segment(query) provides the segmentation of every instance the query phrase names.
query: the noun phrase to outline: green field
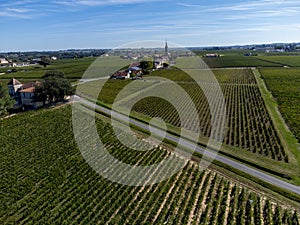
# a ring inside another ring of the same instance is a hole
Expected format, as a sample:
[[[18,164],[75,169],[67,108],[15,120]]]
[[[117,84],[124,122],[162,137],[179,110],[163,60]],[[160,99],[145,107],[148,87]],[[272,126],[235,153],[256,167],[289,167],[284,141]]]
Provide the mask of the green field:
[[[0,224],[136,224],[222,224],[226,223],[235,224],[299,224],[299,207],[290,205],[278,198],[267,195],[248,185],[247,187],[234,180],[227,178],[215,171],[208,170],[204,172],[199,171],[197,164],[187,161],[184,169],[165,181],[158,184],[138,187],[131,187],[110,182],[94,172],[84,160],[76,146],[72,130],[71,115],[71,107],[67,106],[59,109],[29,112],[7,119],[0,121],[0,141],[2,146],[0,151],[1,171]],[[124,162],[136,165],[145,165],[152,164],[170,156],[170,151],[155,149],[145,152],[131,150],[121,144],[115,137],[111,126],[99,117],[97,123],[98,134],[110,153]],[[180,157],[174,167],[185,162]],[[103,164],[101,168],[110,169],[110,165]],[[122,171],[113,171],[117,174],[122,174]]]
[[[294,158],[288,149],[282,147],[281,143],[265,108],[261,97],[251,70],[239,69],[213,69],[212,71],[219,82],[225,97],[228,111],[227,126],[227,130],[224,142],[228,147],[224,147],[224,153],[236,156],[240,158],[252,161],[259,165],[265,164],[259,155],[278,161],[295,162]],[[192,83],[192,79],[180,70],[175,69],[171,70],[162,70],[156,71],[151,74],[150,78],[156,76],[170,79],[181,85],[192,97],[200,111],[200,126],[188,125],[189,129],[203,134],[203,139],[199,142],[205,144],[210,133],[210,125],[209,112],[207,103],[203,98],[203,92]],[[168,104],[150,98],[142,101],[135,105],[134,111],[138,113],[134,115],[146,120],[156,116],[160,116],[176,129],[180,124],[176,118],[174,109]],[[116,95],[131,81],[109,80],[105,85],[98,98],[101,103],[111,107]],[[72,59],[55,61],[54,64],[47,68],[38,68],[44,72],[51,67],[60,70],[69,71],[69,76],[73,70],[88,67],[94,59],[88,58],[83,59]],[[104,58],[90,68],[89,77],[95,77],[110,74],[112,66],[116,58]],[[87,83],[82,87],[80,92],[88,96],[98,96],[95,92],[104,81],[101,80],[93,82]],[[140,81],[140,84],[130,90],[137,93],[142,90],[146,90],[155,83],[148,78],[146,82]],[[290,172],[289,166],[281,172],[293,177],[297,177],[297,170]],[[270,161],[266,164],[276,172],[282,166]],[[296,133],[299,126],[297,118],[294,116],[294,119],[290,116]],[[119,64],[113,66],[118,68],[128,63],[127,61],[117,60]],[[124,101],[129,100],[134,97],[124,93]],[[21,83],[32,80],[25,76],[20,79]],[[1,83],[6,84],[10,79],[1,79]],[[206,83],[206,77],[204,76],[199,79]],[[182,67],[189,62],[180,61]],[[239,55],[232,55],[229,57],[236,57]],[[244,96],[237,99],[237,95]],[[297,109],[294,109],[294,115],[296,114]],[[98,74],[100,69],[103,74]],[[241,148],[248,151],[240,151]],[[287,111],[292,112],[288,107]],[[259,157],[252,157],[257,154]],[[296,96],[294,101],[298,101]]]
[[[211,72],[207,72],[199,70],[201,72],[194,74],[193,72],[193,71],[189,69],[185,69],[185,71],[179,70],[181,69],[176,69],[166,70],[158,70],[152,73],[150,77],[161,77],[166,78],[179,83],[190,82],[195,82],[195,80],[190,76],[195,74],[197,81],[202,82],[211,82],[215,80],[210,77],[214,75],[216,80],[220,83],[227,84],[255,84],[256,82],[250,69],[242,69],[244,68],[239,69],[237,68],[233,69],[227,68],[229,69],[211,69]],[[191,74],[192,75],[189,75],[185,72],[191,72]]]
[[[278,63],[286,66],[295,67],[300,67],[300,55],[298,56],[285,56],[279,55],[281,56],[262,56],[256,57],[256,58],[267,61],[272,62]]]
[[[264,61],[254,57],[247,57],[242,55],[234,56],[226,56],[226,55],[221,57],[215,58],[202,58],[207,65],[211,68],[216,68],[235,67],[275,67],[282,66],[275,63],[271,62]]]
[[[81,78],[84,73],[90,65],[96,58],[83,58],[79,59],[66,59],[54,61],[52,61],[50,66],[45,67],[41,66],[27,67],[17,68],[18,72],[8,74],[0,76],[1,79],[8,79],[12,78],[21,79],[40,79],[47,71],[52,70],[58,70],[64,72],[67,78],[73,79],[77,79]],[[9,69],[10,68],[5,68],[5,71]]]
[[[97,114],[96,124],[99,136],[111,155],[123,162],[132,165],[152,165],[161,161],[167,157],[174,157],[177,161],[169,167],[169,172],[183,164],[187,165],[172,177],[158,184],[134,187],[114,183],[100,176],[86,163],[80,152],[74,139],[70,105],[58,109],[33,111],[20,114],[8,119],[0,119],[0,168],[1,172],[0,191],[0,224],[170,224],[253,224],[257,225],[282,224],[299,225],[300,204],[255,184],[251,177],[243,177],[217,163],[204,172],[199,171],[197,162],[184,159],[173,154],[173,146],[166,143],[158,148],[155,143],[150,151],[135,151],[123,145],[117,138],[107,118]],[[214,81],[218,81],[226,102],[226,130],[223,144],[219,153],[282,178],[294,184],[300,185],[300,165],[296,147],[286,142],[290,141],[284,133],[281,126],[272,113],[277,113],[275,106],[270,110],[270,105],[266,97],[256,73],[249,69],[237,67],[266,67],[258,69],[268,88],[272,93],[287,124],[300,141],[299,119],[300,105],[300,69],[278,68],[287,65],[294,67],[300,66],[299,56],[272,55],[263,55],[255,57],[244,57],[245,51],[229,51],[219,58],[201,58],[212,68],[212,74],[196,57],[180,58],[172,69],[154,71],[143,80],[109,80],[103,79],[78,85],[76,93],[92,99],[98,99],[97,103],[111,108],[119,91],[123,92],[117,104],[124,107],[138,98],[156,93],[174,96],[181,110],[186,111],[185,115],[186,123],[182,124],[176,110],[168,101],[155,97],[147,97],[135,103],[130,115],[147,123],[156,116],[167,122],[168,131],[178,135],[180,126],[201,134],[198,142],[205,146],[212,131],[209,106],[204,92],[214,87]],[[0,76],[0,83],[6,85],[13,76],[24,83],[39,79],[49,70],[58,70],[64,72],[69,79],[75,81],[81,78],[88,68],[85,78],[99,78],[110,75],[121,68],[130,64],[129,60],[122,60],[118,57],[103,57],[98,59],[92,58],[57,60],[45,68],[40,66],[34,67],[18,68],[19,72]],[[173,91],[169,81],[159,80],[155,77],[170,79],[183,88],[193,101],[199,115],[199,125],[190,115],[186,98]],[[122,177],[126,174],[121,168],[114,170],[108,161],[100,167]],[[195,75],[202,89],[184,72],[178,68]],[[140,139],[147,138],[146,134],[134,131]],[[134,180],[143,179],[147,174],[142,174],[137,177],[127,177]],[[128,140],[132,140],[132,134],[120,133]],[[141,139],[136,145],[150,145]],[[199,156],[195,153],[193,158],[197,161]],[[152,173],[150,177],[164,175]],[[122,90],[128,85],[132,85],[126,91]],[[199,52],[200,55],[211,52]],[[276,188],[271,189],[279,194]],[[215,76],[216,80],[212,79],[211,75]],[[85,108],[84,113],[90,112]],[[83,130],[82,135],[87,135]]]
[[[258,88],[255,79],[251,70],[235,69],[227,70],[215,70],[213,71],[219,82],[224,95],[227,107],[227,131],[224,142],[225,144],[247,150],[253,153],[263,155],[279,161],[284,161],[288,162],[288,157],[281,145],[265,107]],[[200,125],[193,124],[193,118],[188,119],[190,122],[183,127],[193,131],[198,132],[208,137],[211,131],[209,106],[203,91],[199,86],[182,76],[177,76],[178,70],[173,75],[173,71],[164,70],[153,73],[152,76],[158,76],[167,77],[178,82],[191,97],[195,104],[199,114]],[[139,101],[132,110],[150,117],[161,117],[168,123],[178,127],[182,126],[174,108],[166,102],[161,102],[160,99],[150,97]],[[167,86],[173,84],[163,83],[160,88],[157,88],[156,92],[160,91],[164,92],[165,89],[170,90]],[[184,98],[177,97],[183,110],[186,107]],[[150,95],[153,90],[150,90],[143,95]],[[210,84],[205,84],[206,88],[210,88]],[[169,93],[167,94],[175,95],[175,93]],[[100,95],[100,102],[103,96]],[[134,97],[131,101],[135,101]],[[123,106],[126,107],[126,102]]]
[[[291,181],[298,184],[300,171],[298,160],[294,153],[296,151],[283,143],[281,135],[275,127],[273,122],[266,107],[253,73],[250,69],[214,69],[213,72],[220,84],[221,89],[224,95],[227,109],[227,113],[226,130],[224,142],[220,152],[253,165],[265,168],[268,172],[273,171],[277,174],[283,174],[292,178]],[[124,93],[117,105],[119,105],[125,108],[138,97],[145,96],[155,92],[164,95],[166,90],[172,90],[170,84],[163,82],[156,82],[157,77],[167,78],[174,81],[182,87],[191,97],[198,109],[200,124],[194,124],[194,118],[189,118],[189,112],[186,113],[186,118],[188,122],[183,126],[187,129],[201,134],[199,142],[205,145],[211,132],[210,117],[210,113],[207,101],[201,89],[192,80],[187,74],[177,69],[171,70],[159,70],[146,77],[146,81],[135,81],[136,86],[132,86],[129,91]],[[131,115],[148,123],[152,118],[159,117],[163,119],[167,122],[169,131],[175,133],[180,133],[179,129],[182,125],[175,109],[171,104],[164,100],[153,97],[146,97],[134,105]],[[99,104],[109,107],[113,104],[118,93],[126,86],[133,83],[132,81],[110,80],[103,87],[101,92],[98,96],[97,88],[106,81],[100,80],[82,85],[77,89],[83,94],[94,99],[98,97]],[[209,89],[211,84],[205,83],[209,81],[207,73],[201,73],[200,80],[204,82],[204,87]],[[177,101],[183,111],[185,109],[185,100],[179,95]],[[169,94],[176,96],[176,93],[168,93]]]
[[[114,102],[115,99],[119,93],[126,85],[134,83],[130,80],[112,80],[108,79],[110,80],[99,80],[82,84],[77,86],[77,94],[79,94],[83,95],[87,97],[95,98],[99,97],[99,100],[103,103],[111,107]],[[151,80],[146,82],[137,80],[134,84],[128,91],[124,93],[123,98],[125,99],[127,96],[133,92],[138,92],[154,84]],[[100,88],[102,85],[103,87],[100,93]]]
[[[300,122],[299,118],[300,106],[300,69],[260,69],[262,76],[266,83],[267,87],[272,93],[278,104],[281,113],[291,130],[295,135],[299,142],[300,139]]]

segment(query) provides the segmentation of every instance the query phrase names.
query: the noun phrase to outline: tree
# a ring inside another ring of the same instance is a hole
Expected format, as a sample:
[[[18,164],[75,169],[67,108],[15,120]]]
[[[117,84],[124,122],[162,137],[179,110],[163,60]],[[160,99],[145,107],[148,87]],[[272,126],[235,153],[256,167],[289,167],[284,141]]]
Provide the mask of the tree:
[[[40,85],[36,85],[35,87],[35,91],[33,99],[34,102],[43,102],[43,106],[45,106],[47,99],[47,92],[41,84]]]
[[[48,100],[49,103],[57,102],[63,100],[65,96],[74,94],[74,90],[69,81],[62,72],[58,71],[48,71],[42,78],[43,80],[41,85],[37,85],[36,87],[35,94],[35,100],[33,101],[41,101],[45,104],[46,101]]]
[[[10,96],[7,89],[5,88],[0,84],[0,116],[6,115],[8,112],[8,110],[13,108],[13,106],[15,103],[14,99],[11,97]]]
[[[142,67],[143,73],[149,73],[149,71],[150,71],[154,68],[154,64],[153,61],[141,61],[140,64],[141,69]]]
[[[165,68],[165,69],[169,67],[169,64],[165,62],[163,64],[163,68]]]
[[[40,62],[39,60],[39,64],[45,67],[48,65],[50,65],[50,61],[49,58],[45,57],[42,57]]]

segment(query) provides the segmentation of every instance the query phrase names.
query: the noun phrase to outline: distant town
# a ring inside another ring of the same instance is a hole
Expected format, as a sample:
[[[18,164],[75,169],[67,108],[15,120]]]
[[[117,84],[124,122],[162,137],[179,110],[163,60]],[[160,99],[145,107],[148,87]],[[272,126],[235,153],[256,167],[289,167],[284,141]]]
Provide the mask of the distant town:
[[[31,66],[35,64],[38,64],[46,66],[48,64],[52,61],[59,59],[68,59],[90,57],[98,57],[106,53],[110,52],[111,49],[68,49],[70,50],[48,51],[41,51],[19,52],[6,52],[0,53],[0,67],[18,67]],[[215,51],[234,50],[244,50],[249,51],[248,56],[250,56],[256,52],[265,52],[269,53],[276,52],[291,52],[300,51],[300,43],[278,43],[274,44],[247,45],[226,46],[218,47],[189,47],[184,50],[197,51],[213,51],[213,53],[205,55],[207,57],[216,57],[219,55],[214,53]],[[136,56],[136,49],[133,54],[128,48],[127,54],[123,58],[137,59],[149,55],[157,57],[160,57],[159,53],[164,52],[164,49],[141,49],[141,54]],[[172,54],[172,49],[170,48],[168,53]],[[187,52],[183,54],[190,54]],[[12,70],[7,72],[14,72]]]

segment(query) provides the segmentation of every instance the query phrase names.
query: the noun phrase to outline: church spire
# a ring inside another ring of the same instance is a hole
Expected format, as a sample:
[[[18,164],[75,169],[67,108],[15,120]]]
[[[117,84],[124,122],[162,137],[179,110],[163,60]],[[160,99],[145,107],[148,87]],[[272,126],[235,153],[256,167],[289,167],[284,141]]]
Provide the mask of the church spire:
[[[165,50],[165,55],[168,56],[168,44],[166,39]]]

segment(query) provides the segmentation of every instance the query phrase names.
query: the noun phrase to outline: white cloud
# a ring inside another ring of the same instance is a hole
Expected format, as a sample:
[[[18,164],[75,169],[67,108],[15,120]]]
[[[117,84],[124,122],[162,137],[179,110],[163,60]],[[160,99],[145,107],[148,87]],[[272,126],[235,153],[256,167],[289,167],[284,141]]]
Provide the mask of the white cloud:
[[[257,10],[263,8],[275,8],[273,7],[280,9],[280,7],[295,6],[299,6],[299,1],[297,0],[292,0],[288,1],[282,0],[263,0],[259,1],[252,1],[239,4],[235,4],[220,6],[210,7],[204,11],[209,12],[213,12],[232,11],[244,11]]]
[[[29,15],[28,15],[17,13],[5,11],[4,12],[0,12],[0,17],[4,17],[19,18],[26,19],[30,19],[33,18]]]
[[[17,0],[15,1],[7,1],[7,3],[2,3],[0,4],[0,8],[5,7],[3,8],[8,7],[21,6],[33,4],[41,2],[41,0]]]
[[[31,12],[32,10],[33,9],[19,8],[6,8],[5,11],[8,11],[18,13],[22,13]]]
[[[180,2],[181,3],[175,3],[178,5],[188,7],[197,7],[200,5],[188,4],[184,3]]]
[[[120,5],[131,4],[146,3],[151,2],[155,2],[164,1],[162,0],[66,0],[64,1],[53,1],[53,3],[58,4],[76,7],[77,6],[96,6],[113,5]]]
[[[10,2],[0,4],[0,8],[1,14],[0,12],[0,17],[6,17],[17,18],[30,19],[34,18],[37,14],[40,15],[41,15],[41,13],[37,13],[36,8],[40,8],[40,0],[19,0],[15,1],[8,1]]]
[[[272,19],[281,18],[292,17],[296,15],[300,14],[299,10],[289,9],[282,8],[282,9],[275,10],[277,9],[271,10],[265,9],[248,12],[246,13],[248,14],[240,14],[232,15],[224,17],[224,19],[229,20],[242,20],[247,19],[245,20],[254,19]]]

